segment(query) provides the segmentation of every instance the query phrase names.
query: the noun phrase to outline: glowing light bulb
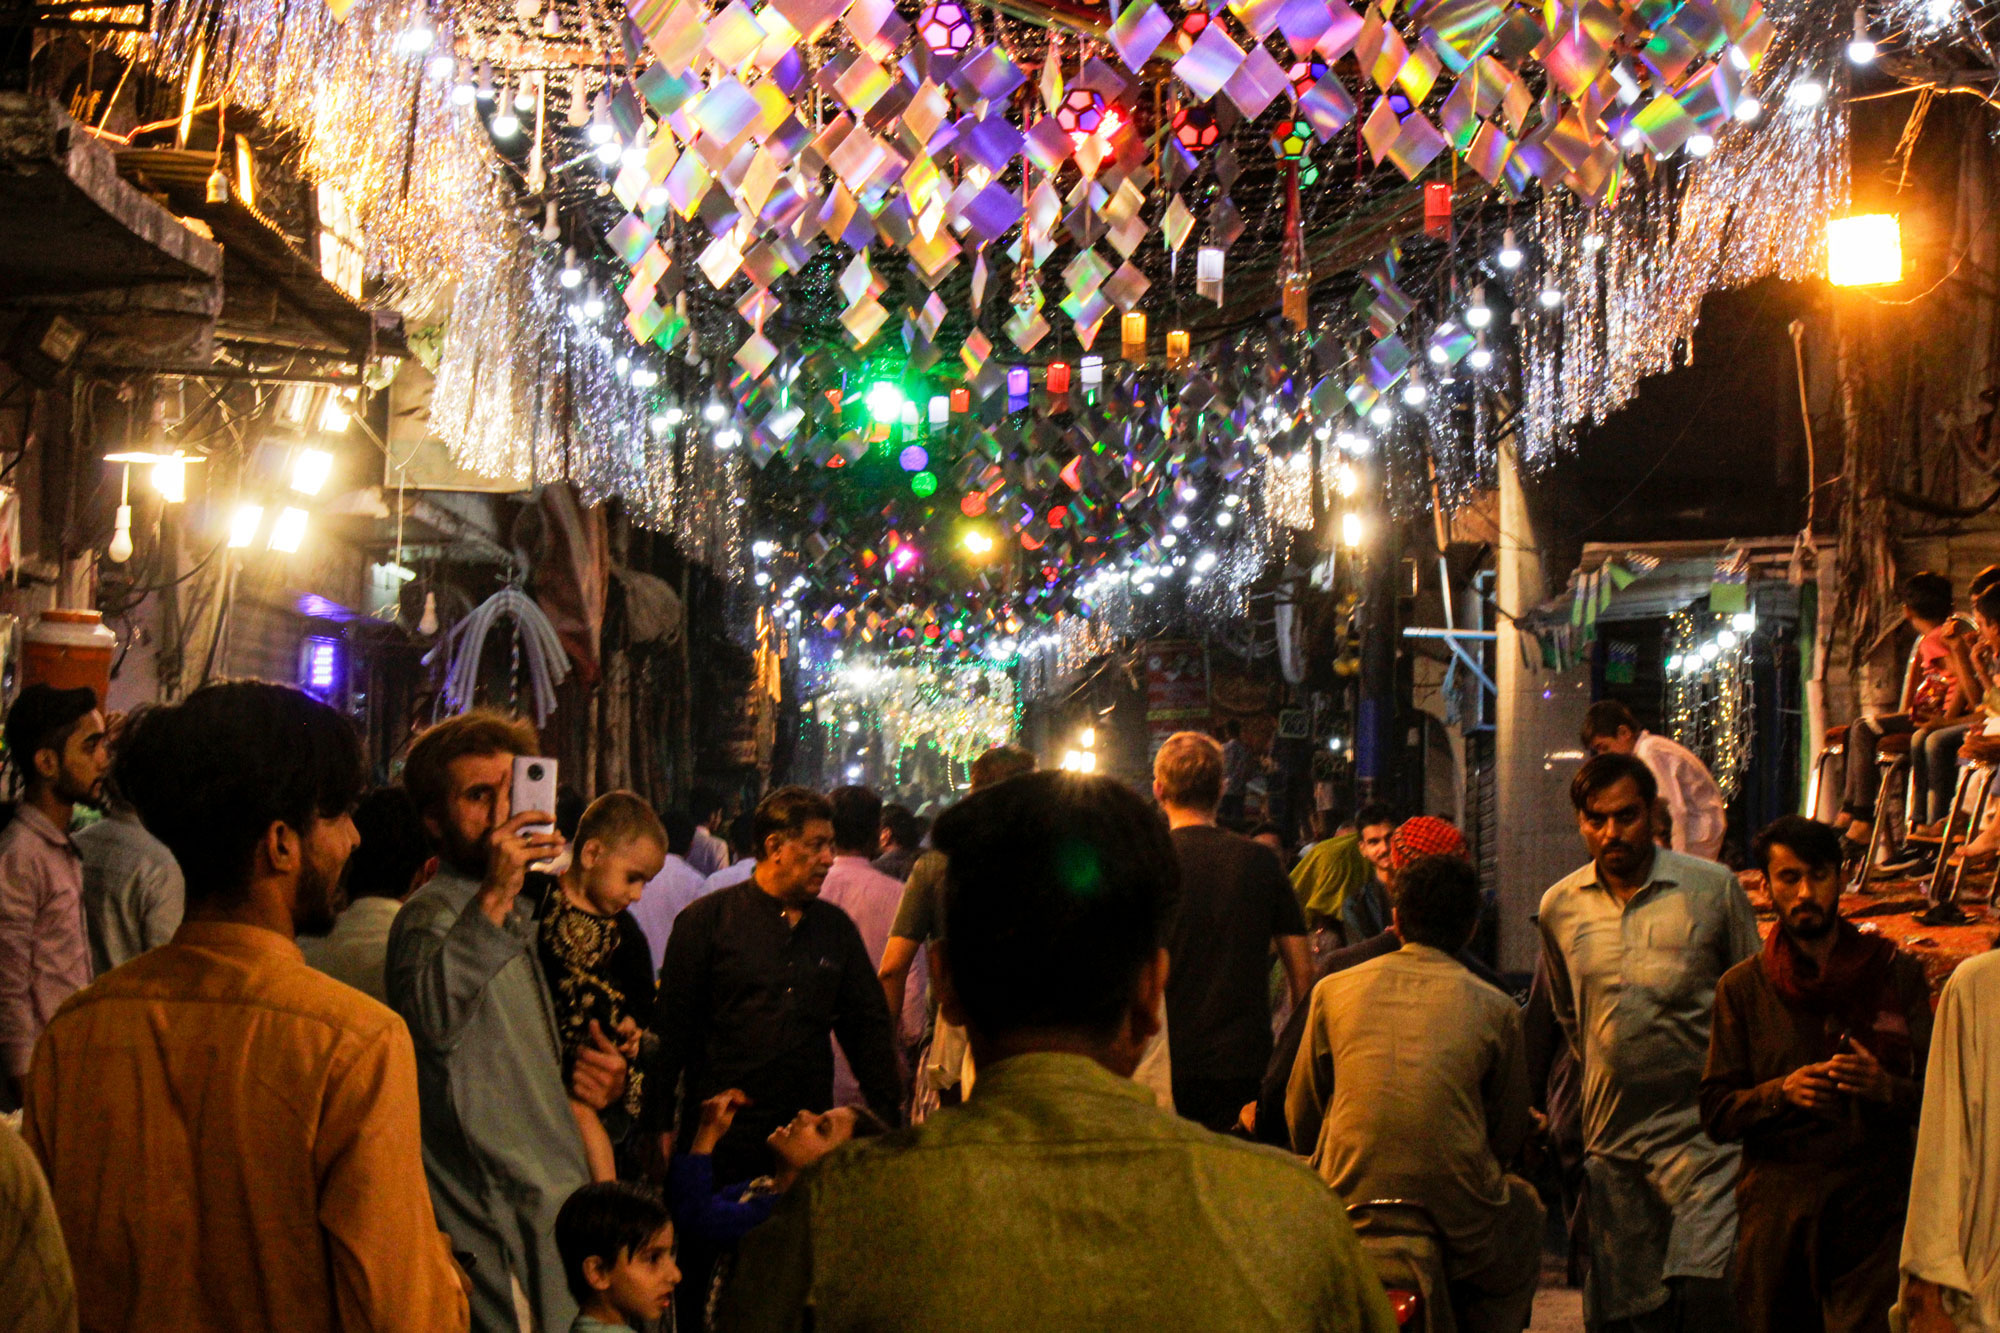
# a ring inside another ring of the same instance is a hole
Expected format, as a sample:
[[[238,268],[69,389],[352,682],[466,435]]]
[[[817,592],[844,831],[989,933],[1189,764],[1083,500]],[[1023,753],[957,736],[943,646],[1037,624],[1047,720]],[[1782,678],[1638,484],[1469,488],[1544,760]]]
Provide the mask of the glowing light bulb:
[[[1685,147],[1690,156],[1697,159],[1705,158],[1713,152],[1715,145],[1713,137],[1705,132],[1697,131],[1686,140]]]
[[[1846,48],[1846,54],[1851,63],[1861,66],[1872,64],[1876,58],[1879,49],[1867,30],[1865,8],[1857,7],[1854,14],[1853,36]]]
[[[1496,257],[1496,261],[1502,268],[1510,271],[1519,268],[1525,256],[1518,244],[1514,230],[1509,228],[1504,230],[1501,248]]]
[[[1806,110],[1815,109],[1824,103],[1826,96],[1826,86],[1815,78],[1809,76],[1794,82],[1786,91],[1786,101],[1799,109]]]
[[[1475,330],[1483,329],[1491,324],[1492,312],[1486,303],[1483,285],[1475,285],[1472,291],[1472,303],[1465,312],[1465,319],[1467,326]]]
[[[703,412],[704,419],[711,424],[723,421],[727,415],[727,411],[721,403],[716,401],[711,401],[704,407]]]
[[[1485,343],[1483,333],[1466,360],[1475,371],[1485,371],[1492,363],[1492,353]]]
[[[520,131],[520,122],[518,117],[509,106],[503,104],[495,111],[490,120],[489,127],[494,137],[502,139],[512,138]]]
[[[1760,100],[1753,95],[1746,94],[1738,100],[1733,113],[1735,119],[1742,123],[1754,122],[1762,114],[1763,106]]]
[[[593,289],[584,297],[581,307],[583,315],[588,319],[596,319],[602,317],[605,311],[605,305],[601,296]]]
[[[1369,412],[1369,420],[1378,427],[1385,427],[1391,424],[1393,417],[1391,410],[1386,404],[1378,402]]]
[[[1538,295],[1539,304],[1545,309],[1554,309],[1561,306],[1563,299],[1560,289],[1550,283],[1542,288]]]
[[[582,283],[584,275],[578,264],[576,255],[573,247],[565,249],[562,267],[559,272],[559,282],[565,289],[573,289]]]
[[[128,503],[117,506],[114,534],[107,547],[106,554],[110,562],[122,564],[131,558],[134,548],[131,532],[132,508]]]
[[[1341,533],[1343,545],[1351,549],[1359,547],[1362,543],[1363,535],[1363,525],[1361,516],[1358,512],[1350,511],[1343,514],[1341,518]]]
[[[227,544],[232,548],[244,548],[250,545],[262,523],[263,515],[263,506],[253,503],[245,503],[238,506],[231,519]]]
[[[1413,371],[1408,378],[1402,391],[1402,399],[1405,404],[1413,408],[1421,408],[1426,404],[1428,397],[1428,390],[1422,379]]]
[[[323,450],[307,448],[299,450],[294,460],[291,481],[292,488],[302,494],[310,496],[318,494],[330,476],[334,461],[332,454]]]
[[[293,507],[285,507],[273,522],[268,544],[270,549],[286,554],[295,553],[301,545],[307,529],[308,515],[304,509]]]

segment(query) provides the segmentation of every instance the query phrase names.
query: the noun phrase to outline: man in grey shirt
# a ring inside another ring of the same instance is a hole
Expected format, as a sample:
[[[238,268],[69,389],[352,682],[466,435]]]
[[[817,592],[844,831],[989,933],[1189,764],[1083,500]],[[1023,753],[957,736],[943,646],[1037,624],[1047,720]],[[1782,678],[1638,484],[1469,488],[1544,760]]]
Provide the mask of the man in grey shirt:
[[[520,895],[527,866],[561,854],[562,837],[526,827],[554,823],[550,811],[509,812],[513,759],[538,750],[537,736],[523,721],[477,711],[440,723],[419,737],[410,751],[402,780],[440,854],[440,871],[404,905],[391,930],[385,972],[390,1004],[407,1022],[417,1050],[424,1161],[437,1214],[470,1278],[471,1327],[484,1333],[564,1333],[577,1313],[554,1241],[555,1215],[570,1193],[590,1180],[584,1148],[567,1102],[570,1094],[601,1109],[623,1090],[625,1061],[606,1038],[580,1053],[566,1092],[548,989],[537,960],[532,904]]]
[[[136,956],[169,941],[181,922],[184,909],[184,883],[181,869],[169,849],[143,827],[131,806],[112,796],[105,818],[71,835],[82,860],[84,909],[95,975],[100,976]]]
[[[1735,1316],[1727,1279],[1736,1239],[1735,1186],[1740,1150],[1712,1142],[1701,1129],[1698,1090],[1707,1057],[1713,996],[1722,973],[1761,948],[1753,911],[1733,873],[1718,864],[1655,847],[1651,828],[1658,788],[1651,770],[1634,756],[1605,753],[1583,764],[1570,788],[1582,836],[1594,860],[1546,891],[1539,913],[1553,1010],[1580,1061],[1590,1270],[1585,1289],[1585,1319],[1600,1332],[1731,1328]]]

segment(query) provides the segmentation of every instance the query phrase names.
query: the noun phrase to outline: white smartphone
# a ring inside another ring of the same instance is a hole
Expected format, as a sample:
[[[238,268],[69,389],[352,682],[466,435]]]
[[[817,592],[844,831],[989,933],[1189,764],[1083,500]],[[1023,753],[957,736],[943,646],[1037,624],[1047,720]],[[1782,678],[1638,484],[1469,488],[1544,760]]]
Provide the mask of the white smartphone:
[[[532,756],[516,756],[513,763],[510,805],[510,813],[533,810],[553,812],[557,809],[558,765],[554,758]],[[551,823],[526,826],[528,832],[553,832],[555,826]]]

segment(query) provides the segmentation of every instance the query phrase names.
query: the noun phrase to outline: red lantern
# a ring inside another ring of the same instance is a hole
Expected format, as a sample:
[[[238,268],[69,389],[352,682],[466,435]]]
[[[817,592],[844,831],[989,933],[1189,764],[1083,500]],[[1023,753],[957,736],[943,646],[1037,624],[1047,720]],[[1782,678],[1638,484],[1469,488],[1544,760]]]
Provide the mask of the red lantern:
[[[1441,239],[1448,239],[1452,230],[1452,187],[1446,182],[1432,182],[1425,185],[1424,193],[1424,228],[1427,235]]]
[[[1052,394],[1061,394],[1069,392],[1071,373],[1068,363],[1058,361],[1050,363],[1047,368],[1045,382],[1047,390]]]
[[[953,388],[950,392],[950,411],[962,414],[968,412],[970,402],[969,391],[966,387],[961,386]]]
[[[1172,127],[1178,141],[1189,153],[1199,153],[1215,146],[1219,139],[1219,130],[1213,110],[1207,106],[1182,107],[1172,117]]]

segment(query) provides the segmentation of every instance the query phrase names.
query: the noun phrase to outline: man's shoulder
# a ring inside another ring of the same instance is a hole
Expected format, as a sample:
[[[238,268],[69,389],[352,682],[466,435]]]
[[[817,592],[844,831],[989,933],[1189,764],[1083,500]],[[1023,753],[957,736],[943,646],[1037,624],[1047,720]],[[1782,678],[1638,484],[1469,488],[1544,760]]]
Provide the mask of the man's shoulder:
[[[1744,999],[1761,990],[1768,989],[1768,981],[1763,971],[1760,954],[1755,954],[1728,967],[1717,982],[1717,995],[1719,999],[1725,995],[1733,999]]]
[[[1717,862],[1662,848],[1657,850],[1653,878],[1657,880],[1670,880],[1683,888],[1703,895],[1729,898],[1742,893],[1741,884],[1735,872]]]
[[[265,965],[237,978],[218,972],[187,946],[171,941],[118,966],[66,1001],[48,1027],[57,1041],[72,1026],[107,1021],[123,1029],[138,1020],[127,1013],[184,1005],[210,1010],[217,1006],[262,1010],[282,1018],[327,1029],[366,1044],[406,1032],[403,1020],[386,1005],[322,972],[300,958]]]
[[[392,932],[398,935],[414,930],[448,930],[465,909],[466,903],[462,884],[454,878],[439,875],[434,877],[406,899],[394,918]]]
[[[1035,1132],[1016,1132],[1005,1122],[963,1113],[963,1107],[935,1115],[923,1123],[851,1145],[815,1167],[814,1189],[831,1192],[879,1189],[885,1176],[905,1172],[928,1176],[932,1163],[949,1155],[1003,1161],[1025,1151],[1048,1150],[1043,1170],[1059,1176],[1069,1155],[1098,1148],[1109,1151],[1135,1180],[1159,1181],[1164,1157],[1192,1164],[1196,1171],[1179,1173],[1192,1181],[1198,1173],[1219,1174],[1259,1188],[1263,1201],[1333,1215],[1343,1212],[1337,1199],[1301,1158],[1275,1148],[1213,1132],[1149,1103],[1137,1103],[1096,1135],[1050,1138]]]
[[[1946,981],[1945,988],[1964,1002],[2000,1003],[2000,947],[1959,964]]]
[[[1594,862],[1585,862],[1582,866],[1562,878],[1545,890],[1540,903],[1540,915],[1546,917],[1579,900],[1582,894],[1597,887],[1597,877]]]

